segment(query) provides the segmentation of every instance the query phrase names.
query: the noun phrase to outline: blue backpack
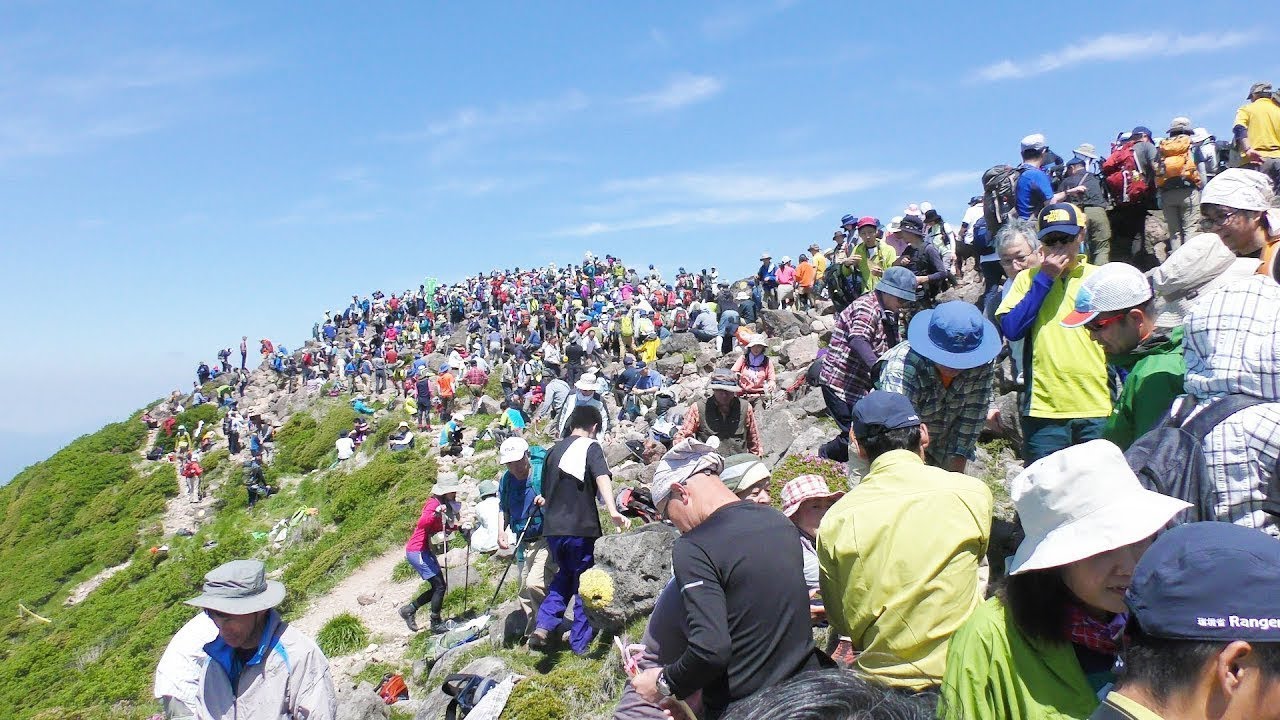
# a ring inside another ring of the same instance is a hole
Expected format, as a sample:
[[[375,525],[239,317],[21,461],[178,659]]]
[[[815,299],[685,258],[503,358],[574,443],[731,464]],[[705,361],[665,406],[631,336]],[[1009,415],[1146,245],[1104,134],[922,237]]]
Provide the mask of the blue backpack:
[[[531,469],[528,486],[522,496],[512,487],[500,482],[499,494],[505,507],[522,509],[524,521],[513,524],[512,531],[519,535],[523,532],[526,539],[535,539],[541,536],[541,532],[543,516],[541,512],[535,512],[532,499],[542,493],[542,475],[547,455],[546,448],[531,444],[529,451]]]
[[[973,245],[975,252],[980,256],[995,253],[994,240],[988,228],[986,217],[977,220],[973,227]]]

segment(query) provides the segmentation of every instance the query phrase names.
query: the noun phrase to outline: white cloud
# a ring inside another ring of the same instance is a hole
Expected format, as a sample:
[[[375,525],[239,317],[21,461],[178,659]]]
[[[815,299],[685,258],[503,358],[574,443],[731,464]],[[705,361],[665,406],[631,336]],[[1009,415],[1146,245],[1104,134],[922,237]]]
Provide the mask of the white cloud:
[[[675,210],[623,220],[606,222],[592,222],[555,231],[554,236],[586,237],[610,233],[659,228],[684,228],[705,225],[763,224],[810,221],[822,214],[825,209],[798,203],[785,203],[779,206],[767,207],[712,207],[684,210]]]
[[[704,36],[711,40],[724,40],[743,34],[759,24],[786,10],[795,5],[797,0],[775,0],[753,3],[740,0],[731,4],[724,5],[721,9],[706,17],[701,24],[701,29]]]
[[[1137,58],[1144,59],[1210,52],[1240,47],[1259,41],[1258,33],[1246,32],[1202,33],[1193,35],[1162,32],[1145,33],[1106,34],[1081,43],[1073,44],[1037,57],[1018,61],[1007,59],[982,67],[974,73],[973,79],[982,82],[989,82],[1030,77],[1088,63],[1113,62]]]
[[[983,171],[947,171],[937,173],[926,178],[922,184],[925,189],[940,189],[970,183],[979,183]]]
[[[903,179],[904,174],[881,172],[837,172],[832,174],[809,177],[786,177],[721,173],[686,173],[607,182],[602,188],[605,192],[624,194],[641,193],[678,199],[695,198],[708,201],[737,203],[782,201],[791,202],[816,199],[865,190]]]
[[[570,90],[556,97],[529,101],[524,103],[499,105],[491,108],[463,107],[446,117],[429,122],[420,130],[403,133],[387,135],[385,139],[397,141],[409,141],[432,140],[465,134],[474,131],[519,126],[542,125],[589,108],[591,102],[587,95],[577,90]]]
[[[683,74],[675,77],[664,87],[656,91],[635,96],[628,99],[628,103],[635,105],[652,112],[658,112],[678,109],[711,98],[723,89],[722,81],[712,76]]]

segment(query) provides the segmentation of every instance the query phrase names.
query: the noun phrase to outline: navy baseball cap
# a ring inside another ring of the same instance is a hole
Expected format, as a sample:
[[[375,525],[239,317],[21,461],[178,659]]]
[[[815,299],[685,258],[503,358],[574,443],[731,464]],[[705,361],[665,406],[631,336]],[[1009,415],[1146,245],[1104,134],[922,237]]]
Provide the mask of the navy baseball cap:
[[[1181,525],[1161,534],[1138,562],[1125,597],[1126,605],[1144,633],[1159,638],[1212,641],[1280,642],[1280,615],[1275,602],[1280,595],[1280,541],[1261,531],[1230,523],[1209,521]]]
[[[1145,126],[1137,126],[1131,131],[1131,135],[1135,136],[1141,134],[1143,134],[1150,138],[1152,134],[1151,130]]]
[[[1038,216],[1038,239],[1043,240],[1047,235],[1055,233],[1062,233],[1070,235],[1077,235],[1085,229],[1086,220],[1084,214],[1077,209],[1073,204],[1066,202],[1046,205],[1040,212]]]
[[[910,401],[905,395],[878,390],[874,390],[854,404],[851,423],[856,437],[865,438],[885,431],[912,427],[920,425],[921,421]]]

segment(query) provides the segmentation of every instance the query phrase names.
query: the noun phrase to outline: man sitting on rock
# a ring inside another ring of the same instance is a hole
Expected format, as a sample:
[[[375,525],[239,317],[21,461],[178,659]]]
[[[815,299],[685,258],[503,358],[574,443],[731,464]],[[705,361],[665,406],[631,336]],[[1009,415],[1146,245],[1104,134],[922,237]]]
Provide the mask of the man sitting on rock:
[[[851,449],[870,463],[870,473],[827,512],[816,535],[821,587],[827,617],[834,631],[850,638],[858,655],[857,668],[886,685],[921,692],[939,684],[943,676],[948,640],[979,603],[978,567],[988,547],[993,501],[990,490],[978,479],[923,464],[931,435],[906,396],[874,390],[854,406]]]
[[[631,680],[637,694],[647,702],[656,705],[670,698],[684,699],[701,689],[706,718],[717,719],[734,703],[803,671],[820,667],[820,655],[813,646],[802,560],[796,546],[796,530],[788,520],[769,507],[740,499],[719,479],[725,462],[709,445],[689,438],[676,446],[660,460],[650,489],[657,509],[683,533],[672,549],[673,568],[687,627],[687,648],[673,663],[641,672]]]
[[[692,405],[687,412],[682,425],[675,439],[676,443],[689,438],[695,438],[704,443],[711,442],[711,438],[716,437],[717,449],[727,454],[735,454],[745,452],[760,455],[762,450],[754,409],[748,402],[737,397],[739,386],[736,375],[730,370],[719,369],[713,372],[709,385],[711,396],[701,403]]]
[[[930,310],[923,310],[912,318],[908,331],[908,339],[884,355],[878,389],[906,396],[929,429],[930,443],[926,459],[932,465],[956,472],[963,472],[968,461],[974,459],[977,442],[986,420],[993,393],[994,359],[1002,347],[997,330],[973,304],[962,301],[950,301]]]

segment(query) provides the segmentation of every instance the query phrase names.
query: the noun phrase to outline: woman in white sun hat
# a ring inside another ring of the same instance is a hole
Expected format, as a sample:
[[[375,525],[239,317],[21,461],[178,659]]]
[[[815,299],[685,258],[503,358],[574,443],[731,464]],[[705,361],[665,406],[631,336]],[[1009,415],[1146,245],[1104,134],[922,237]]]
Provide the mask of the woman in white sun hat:
[[[1008,584],[996,596],[977,608],[951,639],[942,687],[941,718],[1022,718],[1088,718],[1099,704],[1098,692],[1111,681],[1126,610],[1124,595],[1136,563],[1155,537],[1189,503],[1144,489],[1117,446],[1102,439],[1058,451],[1032,464],[1012,481],[1011,494],[1027,534],[1009,564]]]
[[[774,365],[766,353],[768,340],[764,334],[754,334],[749,339],[744,354],[735,364],[732,369],[738,376],[739,386],[743,395],[758,396],[771,394],[777,390],[776,371]]]

